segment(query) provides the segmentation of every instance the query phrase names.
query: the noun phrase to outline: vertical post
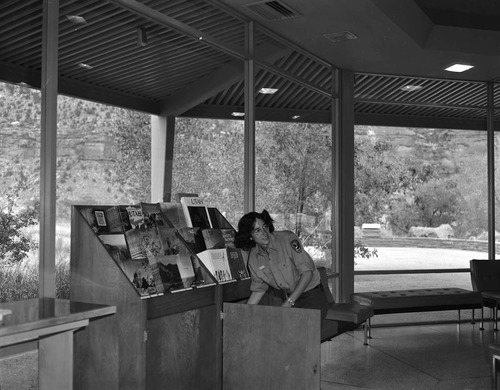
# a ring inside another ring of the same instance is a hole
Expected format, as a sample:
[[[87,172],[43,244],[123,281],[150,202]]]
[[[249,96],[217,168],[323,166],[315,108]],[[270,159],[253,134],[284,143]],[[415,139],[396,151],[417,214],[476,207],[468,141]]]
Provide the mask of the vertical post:
[[[255,66],[253,58],[254,50],[254,23],[249,21],[246,25],[246,40],[245,44],[246,54],[246,58],[244,66],[244,86],[245,108],[244,167],[244,213],[255,210]]]
[[[40,243],[39,252],[39,297],[55,297],[55,251],[56,209],[56,174],[57,134],[57,100],[58,78],[58,34],[59,0],[43,0],[43,7],[41,86],[41,135],[40,168],[40,232],[39,239]]]
[[[487,88],[487,158],[488,192],[488,259],[495,259],[496,254],[495,247],[495,198],[495,166],[494,145],[495,141],[494,136],[494,98],[493,83],[489,82],[486,84]]]
[[[339,268],[340,280],[335,292],[339,301],[343,302],[349,300],[351,295],[354,291],[354,196],[355,192],[354,185],[354,79],[353,71],[339,70],[336,79],[336,95],[338,99],[338,115],[335,122],[337,127],[335,144],[336,148],[334,157],[336,161],[335,170],[336,189],[338,198],[335,209],[336,219],[334,228],[337,242],[337,261]]]
[[[175,132],[175,116],[170,116],[166,117],[162,116],[151,116],[151,123],[152,136],[151,149],[151,202],[170,202],[172,198],[173,164]]]
[[[338,275],[339,270],[338,241],[339,224],[338,213],[339,185],[339,174],[338,165],[339,147],[340,115],[340,110],[339,95],[340,91],[339,70],[332,70],[332,77],[333,87],[332,96],[332,110],[331,127],[332,145],[331,168],[332,197],[331,214],[331,230],[332,234],[331,239],[331,250],[332,266],[331,270]],[[339,293],[338,289],[339,283],[334,283],[335,288],[333,292],[335,299],[339,299]]]

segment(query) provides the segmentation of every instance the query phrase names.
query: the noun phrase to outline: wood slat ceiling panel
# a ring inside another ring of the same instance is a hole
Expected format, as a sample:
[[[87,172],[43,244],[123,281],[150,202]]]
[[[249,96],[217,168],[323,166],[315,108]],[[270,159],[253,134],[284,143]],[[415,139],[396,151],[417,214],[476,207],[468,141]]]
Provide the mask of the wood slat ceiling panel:
[[[34,59],[38,58],[38,63],[41,56],[41,45],[42,1],[4,1],[0,3],[0,57],[2,61],[22,66],[30,62]]]
[[[73,79],[152,99],[161,99],[190,84],[232,59],[227,55],[191,38],[138,17],[132,13],[105,2],[79,2],[67,2],[68,12],[84,17],[87,23],[77,28],[66,18],[66,8],[61,8],[60,47],[60,71],[62,76]],[[147,37],[147,45],[143,47],[138,45],[138,28],[145,29]],[[92,69],[81,68],[80,63],[90,65]]]
[[[405,116],[419,116],[428,118],[430,117],[468,119],[473,119],[486,120],[486,111],[482,109],[469,109],[449,108],[425,106],[399,105],[393,105],[369,103],[363,103],[355,102],[355,113],[364,114],[390,115]]]
[[[357,74],[355,78],[355,98],[377,101],[392,101],[441,104],[484,107],[486,106],[486,86],[482,83],[446,80],[422,79],[418,78],[375,75]],[[414,91],[403,90],[407,86],[417,86],[422,88]]]
[[[224,42],[243,48],[245,40],[245,26],[243,20],[238,18],[219,8],[213,3],[209,1],[197,0],[184,1],[142,0],[141,2],[147,6],[205,33]]]
[[[255,103],[257,108],[262,107],[267,107],[273,109],[293,109],[300,110],[329,111],[331,107],[331,100],[326,97],[311,90],[265,70],[259,70],[255,76],[256,82],[256,88]],[[244,86],[242,82],[239,82],[230,87],[204,102],[204,105],[210,106],[219,105],[231,107],[244,107]],[[261,87],[270,87],[279,89],[276,93],[271,95],[258,93]]]
[[[313,86],[331,91],[333,86],[332,81],[332,69],[327,67],[308,57],[300,53],[294,51],[289,55],[282,58],[275,63],[276,67],[294,75],[308,82]]]

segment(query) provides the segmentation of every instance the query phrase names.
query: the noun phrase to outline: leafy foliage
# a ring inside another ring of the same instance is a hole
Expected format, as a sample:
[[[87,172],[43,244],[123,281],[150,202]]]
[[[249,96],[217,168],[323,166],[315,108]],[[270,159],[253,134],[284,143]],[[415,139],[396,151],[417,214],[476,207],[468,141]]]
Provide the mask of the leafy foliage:
[[[20,166],[20,172],[16,175],[19,179],[15,181],[5,195],[6,205],[0,211],[0,252],[5,262],[11,262],[15,263],[20,261],[32,250],[37,248],[37,244],[28,237],[23,234],[23,229],[38,223],[39,206],[37,201],[30,205],[20,208],[17,204],[17,200],[21,192],[27,189],[28,184],[26,175],[24,175],[22,166]]]
[[[124,111],[123,115],[115,120],[115,125],[111,133],[115,140],[115,145],[119,155],[116,160],[116,168],[113,175],[113,178],[117,185],[127,188],[133,197],[138,200],[150,199],[151,187],[151,178],[150,174],[151,166],[151,141],[150,120],[148,115],[133,111]]]

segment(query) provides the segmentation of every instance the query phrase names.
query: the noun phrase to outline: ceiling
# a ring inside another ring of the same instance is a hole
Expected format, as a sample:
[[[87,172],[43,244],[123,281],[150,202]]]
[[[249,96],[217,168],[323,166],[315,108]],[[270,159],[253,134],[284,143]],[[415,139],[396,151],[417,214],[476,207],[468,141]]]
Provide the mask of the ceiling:
[[[244,111],[244,66],[246,58],[254,58],[256,73],[256,88],[271,87],[279,89],[274,95],[255,94],[256,120],[328,122],[331,117],[331,100],[337,68],[354,72],[354,101],[355,123],[362,124],[486,129],[488,89],[491,85],[494,106],[500,106],[500,90],[495,82],[500,79],[500,2],[485,0],[275,0],[266,1],[242,0],[59,0],[59,45],[58,68],[60,93],[155,114],[220,118],[232,118],[231,113]],[[39,88],[42,52],[42,0],[3,0],[0,5],[0,80]],[[254,20],[254,52],[250,55],[245,52],[245,29],[249,20]],[[447,72],[444,68],[457,62],[473,65],[472,69],[462,73]],[[408,85],[420,87],[413,91],[406,89]]]

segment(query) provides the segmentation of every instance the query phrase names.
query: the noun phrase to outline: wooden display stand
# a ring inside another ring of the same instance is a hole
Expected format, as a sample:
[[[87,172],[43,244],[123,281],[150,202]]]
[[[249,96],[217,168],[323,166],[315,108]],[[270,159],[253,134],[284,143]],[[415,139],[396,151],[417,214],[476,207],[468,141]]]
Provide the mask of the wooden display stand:
[[[116,306],[116,315],[101,320],[93,326],[75,334],[75,356],[74,389],[174,389],[178,390],[292,388],[298,383],[302,389],[319,389],[320,329],[319,312],[302,309],[289,309],[222,302],[227,301],[237,302],[247,298],[249,293],[249,279],[166,294],[145,299],[141,297],[82,216],[77,205],[72,209],[71,285],[71,299]],[[252,347],[260,347],[249,357],[244,351],[253,351]],[[255,388],[255,383],[264,384]],[[259,371],[259,381],[255,376]]]
[[[79,357],[75,364],[74,384],[76,389],[144,389],[149,388],[196,389],[220,389],[221,365],[220,341],[214,336],[221,333],[219,293],[216,285],[144,299],[140,297],[135,288],[109,254],[78,210],[78,206],[74,206],[72,214],[71,281],[71,299],[117,306],[116,316],[102,320],[94,326],[75,335],[75,356]]]

